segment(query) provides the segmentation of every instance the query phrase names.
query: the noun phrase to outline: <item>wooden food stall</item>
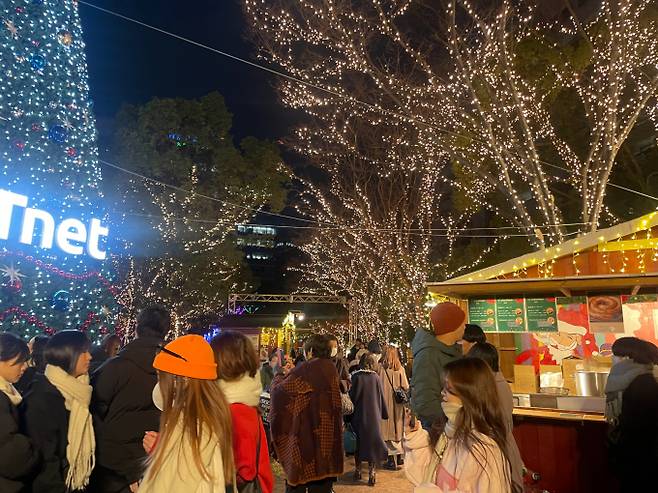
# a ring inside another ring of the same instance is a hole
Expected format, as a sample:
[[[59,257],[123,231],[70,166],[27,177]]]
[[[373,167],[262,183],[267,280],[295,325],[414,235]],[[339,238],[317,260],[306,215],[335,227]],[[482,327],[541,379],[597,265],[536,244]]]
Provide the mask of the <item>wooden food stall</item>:
[[[468,313],[469,322],[480,325],[500,353],[501,369],[511,385],[515,396],[515,436],[526,466],[542,476],[538,486],[552,493],[616,491],[616,481],[608,467],[606,447],[605,399],[603,391],[611,363],[611,346],[618,337],[635,336],[658,344],[658,212],[652,214],[484,269],[447,281],[427,284],[430,295],[439,298],[448,298],[461,304]]]

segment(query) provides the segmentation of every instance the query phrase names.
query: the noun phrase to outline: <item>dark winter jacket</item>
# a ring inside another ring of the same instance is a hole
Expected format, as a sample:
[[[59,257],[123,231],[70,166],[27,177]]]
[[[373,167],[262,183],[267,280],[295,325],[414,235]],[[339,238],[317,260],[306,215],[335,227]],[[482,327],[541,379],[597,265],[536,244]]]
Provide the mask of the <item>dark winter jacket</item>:
[[[414,412],[423,422],[432,422],[443,416],[441,405],[442,398],[441,393],[443,387],[444,377],[443,369],[446,364],[462,357],[462,352],[459,345],[448,346],[437,340],[433,334],[423,329],[419,329],[412,342],[413,360],[413,367],[411,384],[412,390],[411,406]]]
[[[655,469],[658,464],[658,380],[658,367],[655,367],[656,376],[650,372],[641,374],[633,379],[623,392],[621,400],[621,413],[611,428],[609,436],[609,447],[611,461],[619,476],[623,491],[644,491],[646,485],[655,482]]]
[[[35,376],[38,372],[37,368],[33,366],[29,366],[23,374],[18,382],[14,385],[17,390],[22,394],[20,395],[25,395],[29,390],[31,384]],[[43,373],[43,369],[42,371],[38,373]]]
[[[336,367],[339,377],[340,387],[341,393],[348,393],[350,386],[350,378],[348,362],[342,356],[337,356],[331,359]]]
[[[90,363],[89,373],[92,374],[104,363],[110,358],[106,351],[104,347],[96,346],[91,351],[92,359]]]
[[[19,432],[19,417],[17,408],[4,393],[0,391],[0,493],[17,493],[25,491],[24,486],[28,474],[37,462],[38,455],[28,438]]]
[[[264,391],[269,391],[271,386],[272,381],[275,375],[274,373],[274,369],[270,366],[269,362],[265,362],[262,366],[260,373],[260,377],[262,385]]]
[[[372,463],[378,463],[386,459],[388,451],[381,432],[380,421],[389,417],[382,390],[381,382],[376,372],[368,370],[359,370],[352,374],[352,385],[350,391],[350,397],[354,405],[354,412],[350,421],[357,438],[357,460]]]
[[[67,488],[65,482],[69,466],[66,455],[68,440],[69,411],[65,407],[65,399],[53,384],[42,374],[37,374],[34,379],[30,388],[19,408],[22,430],[30,439],[35,449],[39,452],[40,460],[32,476],[32,493],[67,493]]]
[[[96,455],[99,472],[106,469],[125,479],[127,485],[140,480],[143,471],[146,454],[142,445],[142,440],[146,431],[158,431],[159,427],[160,412],[153,403],[152,393],[157,381],[157,374],[152,365],[155,356],[162,342],[159,338],[146,337],[136,339],[124,347],[117,356],[105,362],[92,376],[92,384],[94,388],[92,400],[92,412],[94,416],[94,427],[96,431]],[[96,483],[96,478],[91,482]]]

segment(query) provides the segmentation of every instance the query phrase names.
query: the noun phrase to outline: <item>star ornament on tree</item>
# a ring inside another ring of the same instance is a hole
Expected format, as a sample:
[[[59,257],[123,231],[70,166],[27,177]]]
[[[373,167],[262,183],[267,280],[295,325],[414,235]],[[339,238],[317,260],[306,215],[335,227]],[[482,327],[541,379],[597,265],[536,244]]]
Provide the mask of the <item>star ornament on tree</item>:
[[[10,35],[13,39],[17,39],[18,35],[18,30],[13,21],[9,20],[4,20],[4,24],[7,30],[9,31]]]
[[[0,272],[2,273],[4,277],[8,278],[9,283],[17,283],[15,282],[21,283],[21,278],[27,277],[23,274],[11,264],[10,266],[4,265],[0,268]]]

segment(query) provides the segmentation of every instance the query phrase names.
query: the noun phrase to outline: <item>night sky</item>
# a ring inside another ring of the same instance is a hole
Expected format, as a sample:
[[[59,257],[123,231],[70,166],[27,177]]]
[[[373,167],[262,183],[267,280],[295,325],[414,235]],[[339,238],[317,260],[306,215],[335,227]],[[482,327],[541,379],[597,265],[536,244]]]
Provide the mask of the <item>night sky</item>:
[[[102,147],[111,140],[112,120],[123,103],[141,104],[155,97],[173,97],[196,98],[215,90],[224,95],[229,109],[234,115],[234,135],[238,138],[249,135],[273,139],[283,136],[294,123],[294,115],[280,106],[274,88],[276,76],[108,14],[80,4],[80,10],[87,49],[91,94],[95,107]],[[243,58],[255,60],[255,47],[246,39],[247,25],[239,0],[189,0],[185,1],[163,0],[89,0],[89,2]]]

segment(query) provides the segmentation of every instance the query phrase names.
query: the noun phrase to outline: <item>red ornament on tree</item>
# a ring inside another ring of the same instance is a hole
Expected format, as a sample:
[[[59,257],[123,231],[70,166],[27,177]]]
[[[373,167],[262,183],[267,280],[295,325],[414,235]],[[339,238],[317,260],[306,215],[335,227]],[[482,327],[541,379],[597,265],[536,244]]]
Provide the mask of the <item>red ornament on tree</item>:
[[[14,142],[14,146],[21,151],[23,151],[24,150],[26,145],[24,141],[20,140],[15,140]]]
[[[77,150],[73,147],[68,147],[66,151],[66,152],[69,157],[73,157],[76,156],[77,152]]]

